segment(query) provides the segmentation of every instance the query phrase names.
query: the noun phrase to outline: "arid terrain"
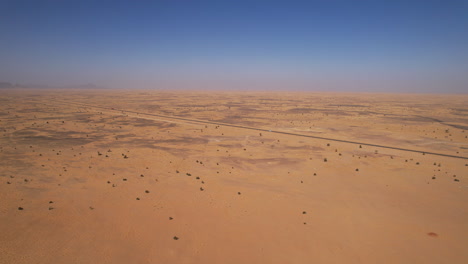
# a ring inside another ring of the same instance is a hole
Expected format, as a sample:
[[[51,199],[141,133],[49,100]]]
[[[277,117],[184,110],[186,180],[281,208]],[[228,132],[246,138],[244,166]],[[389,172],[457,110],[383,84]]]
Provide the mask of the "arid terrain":
[[[112,90],[78,90],[0,89],[0,263],[332,263],[468,263],[468,95],[356,94],[333,93]]]

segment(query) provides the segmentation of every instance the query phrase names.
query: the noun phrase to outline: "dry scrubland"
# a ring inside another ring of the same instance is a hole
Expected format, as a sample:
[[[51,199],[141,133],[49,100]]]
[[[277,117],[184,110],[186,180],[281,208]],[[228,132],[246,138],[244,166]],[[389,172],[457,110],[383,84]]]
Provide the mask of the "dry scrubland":
[[[22,90],[1,90],[0,98],[0,263],[414,263],[468,263],[468,159],[423,154],[429,152],[468,157],[468,96],[283,93],[112,91],[72,90],[68,91]],[[418,150],[423,152],[411,152],[274,133],[280,131]],[[147,115],[145,113],[210,121],[273,130],[268,132]]]

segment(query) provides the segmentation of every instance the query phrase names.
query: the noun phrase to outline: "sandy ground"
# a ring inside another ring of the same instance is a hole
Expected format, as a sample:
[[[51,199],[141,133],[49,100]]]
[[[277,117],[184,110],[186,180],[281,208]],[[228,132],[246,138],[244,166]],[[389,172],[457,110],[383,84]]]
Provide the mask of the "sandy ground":
[[[468,96],[307,93],[132,91],[119,90],[0,90],[0,263],[426,263],[468,263]],[[203,120],[269,130],[272,132],[193,122],[187,119]],[[366,143],[421,151],[411,152],[370,146]],[[323,137],[330,140],[275,133],[275,131]],[[338,142],[331,139],[357,141],[364,145]],[[462,158],[433,155],[424,152],[433,152]],[[187,120],[174,119],[170,116],[182,117]]]

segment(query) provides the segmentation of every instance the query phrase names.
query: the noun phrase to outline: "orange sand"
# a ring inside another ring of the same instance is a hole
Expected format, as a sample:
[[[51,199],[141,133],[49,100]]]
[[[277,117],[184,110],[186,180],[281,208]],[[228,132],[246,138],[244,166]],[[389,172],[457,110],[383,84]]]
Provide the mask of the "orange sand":
[[[468,159],[423,154],[429,152],[468,157],[468,96],[307,93],[175,92],[108,90],[1,90],[0,96],[0,263],[425,263],[468,263]],[[422,152],[411,152],[274,133],[279,131],[416,150]],[[272,130],[267,132],[160,117],[173,116]]]

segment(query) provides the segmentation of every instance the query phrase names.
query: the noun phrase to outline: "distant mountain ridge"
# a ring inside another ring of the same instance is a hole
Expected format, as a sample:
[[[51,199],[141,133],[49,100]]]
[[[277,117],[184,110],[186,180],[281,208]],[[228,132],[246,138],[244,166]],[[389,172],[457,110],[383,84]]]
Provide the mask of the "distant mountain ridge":
[[[37,85],[31,84],[27,85],[19,84],[15,84],[8,82],[0,82],[0,89],[22,88],[46,89],[59,89],[63,88],[76,89],[106,89],[109,87],[99,86],[92,83],[91,83],[79,85],[67,85],[59,86],[41,85]]]
[[[12,84],[13,83],[5,82],[0,82],[0,88],[13,88],[16,86]]]

